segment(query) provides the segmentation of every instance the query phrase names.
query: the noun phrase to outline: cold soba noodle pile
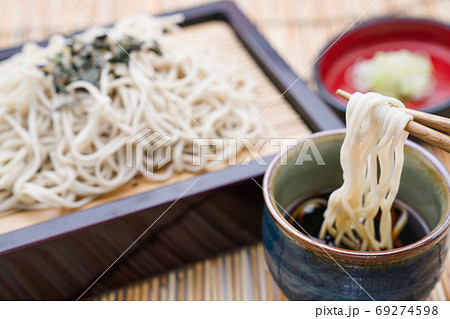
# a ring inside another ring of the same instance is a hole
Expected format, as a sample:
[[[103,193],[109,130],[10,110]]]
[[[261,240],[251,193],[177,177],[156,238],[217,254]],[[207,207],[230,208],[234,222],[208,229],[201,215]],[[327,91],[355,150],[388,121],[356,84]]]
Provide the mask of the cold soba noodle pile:
[[[130,137],[144,129],[169,135],[169,142],[158,149],[151,159],[142,154],[137,156],[145,166],[170,151],[170,162],[161,170],[143,177],[156,181],[170,178],[175,172],[203,170],[211,164],[196,160],[200,155],[200,150],[192,140],[198,138],[256,138],[261,132],[261,125],[250,125],[256,117],[253,101],[255,97],[252,84],[233,62],[225,59],[208,44],[183,41],[176,23],[182,20],[181,16],[159,18],[144,15],[121,20],[108,31],[114,41],[99,28],[93,28],[69,40],[59,36],[53,36],[45,49],[33,43],[26,44],[21,52],[0,64],[0,210],[57,207],[73,208],[83,205],[97,196],[117,188],[127,182],[137,174],[137,170],[126,166],[126,142]],[[213,153],[225,152],[225,158],[243,148],[239,143],[236,148],[227,150],[215,148]],[[200,162],[204,165],[191,165]]]
[[[413,117],[400,110],[406,106],[396,99],[383,96],[376,93],[354,93],[348,103],[346,113],[347,132],[340,153],[344,181],[342,186],[330,195],[327,208],[324,214],[324,220],[318,237],[324,239],[327,231],[333,238],[336,246],[343,244],[347,247],[359,250],[372,250],[393,249],[392,233],[401,231],[401,229],[393,229],[391,218],[391,209],[398,191],[403,164],[403,147],[408,135],[403,129]],[[375,219],[380,209],[381,213],[379,227],[379,239],[376,238]]]

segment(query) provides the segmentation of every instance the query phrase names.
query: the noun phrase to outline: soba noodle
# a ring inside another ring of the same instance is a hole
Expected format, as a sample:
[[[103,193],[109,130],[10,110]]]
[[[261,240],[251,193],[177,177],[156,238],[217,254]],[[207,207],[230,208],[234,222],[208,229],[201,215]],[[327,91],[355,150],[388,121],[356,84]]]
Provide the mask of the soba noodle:
[[[157,157],[169,150],[171,161],[162,169],[151,175],[142,175],[148,179],[158,181],[169,179],[174,173],[185,171],[197,172],[208,168],[214,163],[196,160],[202,150],[192,141],[197,138],[248,138],[254,140],[261,132],[261,125],[250,125],[257,116],[253,102],[255,97],[253,84],[233,61],[228,60],[208,44],[183,41],[176,23],[182,20],[181,16],[158,18],[144,15],[122,19],[108,31],[114,40],[132,37],[142,42],[141,48],[132,52],[129,62],[115,68],[116,77],[111,75],[111,62],[104,63],[97,86],[87,81],[74,81],[67,85],[68,95],[56,91],[52,76],[45,75],[40,66],[45,65],[53,57],[64,50],[67,40],[60,36],[54,36],[45,48],[33,43],[26,44],[21,52],[0,64],[0,210],[57,207],[73,208],[81,206],[96,197],[119,187],[138,174],[137,169],[126,167],[126,142],[130,137],[146,128],[170,136],[169,142],[155,151]],[[243,148],[239,142],[236,148],[229,149],[211,146],[217,157],[225,159]],[[80,41],[89,42],[104,32],[98,28],[93,28],[75,37]],[[156,43],[160,46],[162,55],[148,49]],[[153,160],[144,155],[137,158],[146,163]],[[149,75],[159,83],[161,88]]]
[[[340,152],[344,181],[342,186],[330,195],[319,237],[323,239],[327,232],[334,238],[334,242],[337,247],[342,243],[349,248],[361,250],[372,250],[393,249],[392,233],[391,208],[398,191],[403,164],[403,147],[408,134],[403,130],[412,117],[401,110],[405,106],[397,99],[386,97],[376,93],[354,93],[348,103],[346,113],[347,133]],[[380,238],[377,240],[374,219],[381,209],[380,225],[379,230]]]

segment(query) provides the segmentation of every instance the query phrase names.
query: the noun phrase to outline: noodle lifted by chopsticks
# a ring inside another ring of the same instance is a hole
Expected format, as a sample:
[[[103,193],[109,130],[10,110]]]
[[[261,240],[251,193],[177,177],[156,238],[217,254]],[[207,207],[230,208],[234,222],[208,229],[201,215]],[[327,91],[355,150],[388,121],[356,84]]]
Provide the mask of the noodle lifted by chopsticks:
[[[340,153],[344,181],[342,186],[331,194],[328,203],[319,237],[324,239],[327,231],[334,238],[334,242],[337,247],[342,243],[349,248],[360,250],[380,250],[393,248],[392,234],[391,208],[398,191],[403,164],[403,147],[408,135],[403,129],[413,117],[400,110],[405,107],[400,101],[374,93],[354,93],[348,102],[346,114],[347,132]],[[380,228],[379,226],[380,240],[376,238],[374,219],[381,209]]]

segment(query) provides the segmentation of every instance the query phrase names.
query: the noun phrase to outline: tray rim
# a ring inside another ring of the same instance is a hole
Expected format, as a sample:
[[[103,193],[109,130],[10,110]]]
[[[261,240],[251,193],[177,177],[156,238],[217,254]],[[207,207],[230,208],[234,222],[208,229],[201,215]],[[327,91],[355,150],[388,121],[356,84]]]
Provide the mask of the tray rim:
[[[91,208],[78,210],[62,216],[0,235],[0,256],[59,237],[123,217],[155,208],[172,202],[237,184],[246,180],[262,176],[274,155],[263,157],[266,165],[259,165],[255,160],[246,165],[232,166],[212,172],[203,173],[188,179],[138,194],[99,205]],[[184,14],[186,20],[180,24],[182,27],[210,21],[224,21],[231,27],[248,52],[262,70],[281,93],[290,88],[284,95],[289,104],[302,118],[305,123],[313,132],[344,127],[342,120],[335,114],[331,108],[312,91],[308,87],[278,54],[250,21],[232,1],[222,1],[162,14],[162,16],[178,13]],[[0,51],[0,61],[5,59],[20,51],[22,46],[11,48]],[[182,196],[178,197],[197,177],[198,181]],[[45,45],[48,41],[41,41],[39,45]]]

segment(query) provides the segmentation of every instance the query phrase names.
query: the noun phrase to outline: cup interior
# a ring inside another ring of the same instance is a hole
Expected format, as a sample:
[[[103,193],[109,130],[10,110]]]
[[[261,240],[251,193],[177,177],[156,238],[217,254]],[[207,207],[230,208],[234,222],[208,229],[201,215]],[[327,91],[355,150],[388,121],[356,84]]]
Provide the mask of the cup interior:
[[[345,134],[344,130],[313,134],[311,137],[324,163],[321,163],[311,150],[306,150],[310,157],[305,157],[305,140],[292,148],[285,154],[277,158],[269,170],[269,192],[273,206],[279,215],[286,219],[286,208],[299,201],[326,192],[330,192],[341,186],[343,181],[339,153]],[[433,155],[413,142],[407,141],[404,151],[405,157],[400,186],[397,198],[408,205],[423,218],[431,232],[444,222],[448,224],[449,214],[449,179],[448,172]],[[297,232],[295,228],[286,222],[286,226]]]

